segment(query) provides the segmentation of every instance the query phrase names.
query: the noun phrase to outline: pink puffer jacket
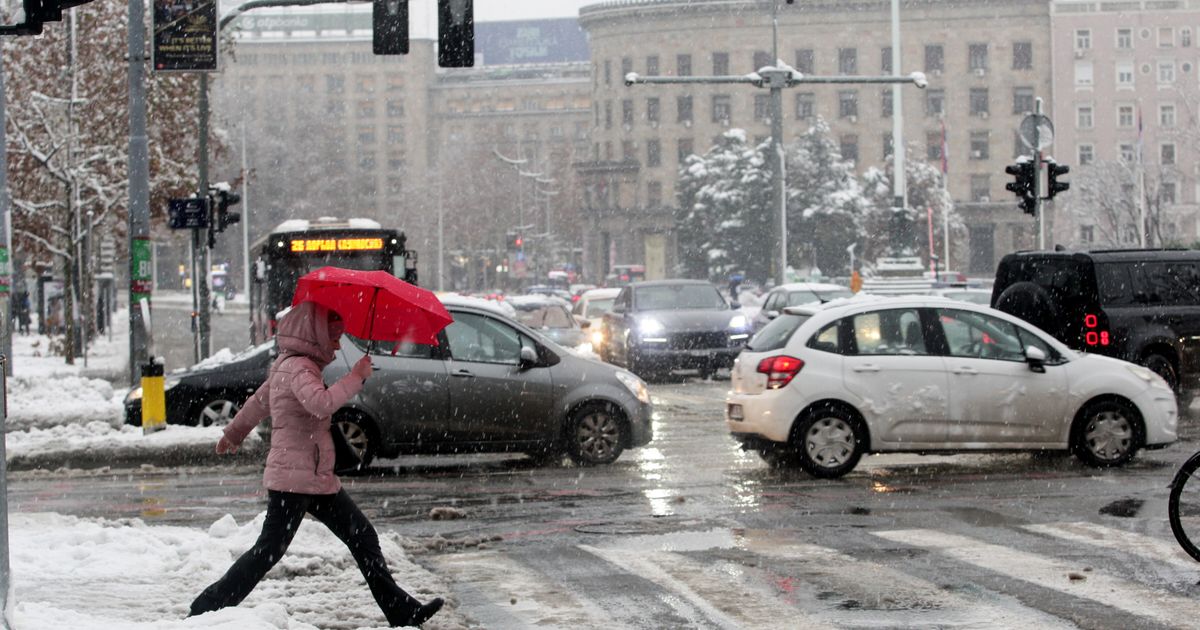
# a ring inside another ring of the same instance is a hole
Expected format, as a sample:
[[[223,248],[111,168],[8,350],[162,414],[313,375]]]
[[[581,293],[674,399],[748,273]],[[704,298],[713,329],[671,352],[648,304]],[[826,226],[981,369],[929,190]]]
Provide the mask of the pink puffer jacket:
[[[362,388],[362,381],[350,373],[327,389],[322,378],[322,369],[334,359],[334,340],[329,338],[328,308],[307,301],[293,308],[280,322],[276,340],[280,355],[271,367],[267,380],[251,397],[224,432],[227,439],[238,445],[263,418],[271,417],[271,443],[264,475],[264,486],[270,490],[317,495],[336,494],[342,486],[334,471],[334,448],[330,431],[331,415]]]

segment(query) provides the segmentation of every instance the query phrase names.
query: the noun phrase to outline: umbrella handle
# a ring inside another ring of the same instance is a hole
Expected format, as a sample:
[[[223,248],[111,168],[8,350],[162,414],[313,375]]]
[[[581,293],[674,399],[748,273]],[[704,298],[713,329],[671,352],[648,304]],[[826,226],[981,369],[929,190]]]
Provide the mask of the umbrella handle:
[[[373,329],[375,310],[379,288],[375,287],[372,298],[369,311],[368,347],[367,352],[369,356],[374,348]]]

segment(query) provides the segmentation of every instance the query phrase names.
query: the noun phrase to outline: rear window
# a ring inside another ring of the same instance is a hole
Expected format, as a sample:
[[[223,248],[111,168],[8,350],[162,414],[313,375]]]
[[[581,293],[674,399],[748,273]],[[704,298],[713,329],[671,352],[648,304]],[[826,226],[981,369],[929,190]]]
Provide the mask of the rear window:
[[[1100,303],[1093,264],[1088,260],[1069,258],[1033,258],[1015,257],[1001,270],[992,298],[998,298],[1008,287],[1021,282],[1031,282],[1041,288],[1055,305],[1059,315],[1073,322],[1079,314]]]
[[[752,338],[745,348],[751,351],[762,352],[776,350],[785,346],[790,338],[800,326],[811,317],[807,315],[795,315],[784,313],[770,322]]]

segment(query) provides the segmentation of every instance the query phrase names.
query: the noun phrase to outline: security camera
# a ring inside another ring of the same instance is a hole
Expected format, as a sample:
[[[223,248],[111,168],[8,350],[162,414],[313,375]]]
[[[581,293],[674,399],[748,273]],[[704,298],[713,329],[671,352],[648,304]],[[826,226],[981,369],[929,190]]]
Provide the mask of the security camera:
[[[639,81],[640,77],[637,73],[633,72],[625,74],[624,80],[626,87],[631,86]]]

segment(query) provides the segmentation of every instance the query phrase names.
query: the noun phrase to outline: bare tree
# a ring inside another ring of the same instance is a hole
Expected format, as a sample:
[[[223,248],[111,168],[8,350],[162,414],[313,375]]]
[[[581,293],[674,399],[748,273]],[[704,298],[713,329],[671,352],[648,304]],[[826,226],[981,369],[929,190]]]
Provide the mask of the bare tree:
[[[1113,247],[1139,245],[1140,239],[1141,209],[1138,204],[1138,164],[1122,161],[1099,161],[1079,168],[1068,195],[1061,198],[1072,228],[1080,227],[1091,232],[1090,244]],[[1160,247],[1171,243],[1175,216],[1171,212],[1178,194],[1175,173],[1158,165],[1145,165],[1144,183],[1145,227],[1147,235],[1146,247]]]

